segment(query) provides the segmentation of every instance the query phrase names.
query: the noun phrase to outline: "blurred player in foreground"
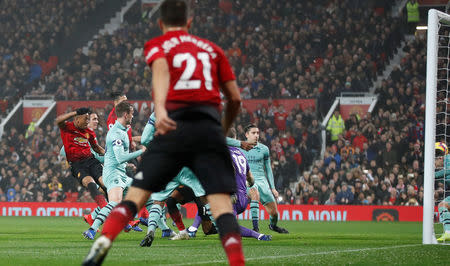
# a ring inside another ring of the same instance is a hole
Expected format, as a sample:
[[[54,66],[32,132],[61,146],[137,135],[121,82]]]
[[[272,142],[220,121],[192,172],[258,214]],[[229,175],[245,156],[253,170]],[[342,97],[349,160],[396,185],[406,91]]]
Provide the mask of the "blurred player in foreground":
[[[236,189],[233,166],[224,138],[240,109],[241,100],[233,71],[222,49],[210,41],[188,34],[192,20],[189,16],[187,3],[182,0],[164,0],[160,6],[161,16],[158,22],[164,34],[147,42],[144,48],[145,60],[152,70],[152,79],[156,118],[156,136],[148,147],[124,201],[114,208],[104,225],[101,236],[94,243],[84,261],[83,265],[98,265],[102,263],[114,240],[122,229],[145,203],[153,192],[161,191],[180,171],[184,166],[189,167],[198,178],[205,190],[219,233],[221,241],[230,265],[244,265],[245,261],[242,249],[240,229],[233,211],[230,195],[234,193]],[[220,88],[225,96],[225,117],[221,119],[221,108]]]

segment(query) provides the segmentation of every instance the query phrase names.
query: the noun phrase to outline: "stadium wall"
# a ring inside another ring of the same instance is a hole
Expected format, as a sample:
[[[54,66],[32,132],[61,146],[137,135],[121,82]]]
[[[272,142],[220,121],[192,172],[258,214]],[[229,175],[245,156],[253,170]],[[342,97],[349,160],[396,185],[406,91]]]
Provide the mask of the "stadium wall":
[[[335,221],[339,222],[354,221],[397,221],[422,222],[422,206],[376,206],[324,205],[278,205],[281,220],[300,221]],[[79,203],[25,202],[0,202],[0,216],[55,216],[72,217],[81,216],[92,211],[96,207],[96,203]],[[183,217],[194,218],[197,212],[197,208],[195,204],[190,203],[183,206],[181,210]],[[244,213],[238,216],[239,219],[251,219],[249,207]],[[260,207],[260,219],[268,219],[269,215],[265,212],[264,208]]]

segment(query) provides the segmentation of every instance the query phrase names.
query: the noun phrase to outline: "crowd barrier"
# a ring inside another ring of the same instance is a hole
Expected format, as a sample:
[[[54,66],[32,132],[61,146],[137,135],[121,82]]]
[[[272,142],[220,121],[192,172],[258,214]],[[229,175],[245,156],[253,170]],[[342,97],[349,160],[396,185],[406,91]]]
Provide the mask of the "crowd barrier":
[[[302,221],[337,221],[341,222],[350,221],[401,221],[422,222],[422,206],[364,206],[342,205],[279,205],[278,208],[280,215],[279,220]],[[91,211],[96,207],[96,203],[70,203],[36,202],[0,202],[0,216],[63,216],[67,217],[76,216],[81,216]],[[190,203],[183,206],[181,210],[183,217],[194,218],[197,210],[195,204]],[[251,219],[249,207],[246,211],[238,216],[239,219]],[[260,219],[268,219],[269,217],[263,206],[260,206]]]

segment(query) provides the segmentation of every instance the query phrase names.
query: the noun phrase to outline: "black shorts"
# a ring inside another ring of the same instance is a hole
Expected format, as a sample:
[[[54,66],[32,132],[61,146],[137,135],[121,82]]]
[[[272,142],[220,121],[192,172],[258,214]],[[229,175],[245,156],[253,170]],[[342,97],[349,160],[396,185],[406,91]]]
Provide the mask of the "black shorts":
[[[168,182],[170,182],[180,171],[186,165],[197,177],[205,190],[206,194],[225,193],[233,194],[236,189],[236,183],[231,158],[228,150],[220,121],[219,113],[212,107],[201,106],[184,108],[169,113],[169,116],[177,122],[177,129],[162,136],[156,136],[149,145],[147,152],[143,154],[141,162],[133,181],[132,186],[153,192],[157,192],[163,190]]]
[[[82,184],[82,180],[87,176],[91,176],[98,185],[100,185],[99,179],[102,175],[103,166],[102,165],[96,158],[92,157],[90,158],[79,161],[70,163],[71,167],[70,168],[73,176]]]

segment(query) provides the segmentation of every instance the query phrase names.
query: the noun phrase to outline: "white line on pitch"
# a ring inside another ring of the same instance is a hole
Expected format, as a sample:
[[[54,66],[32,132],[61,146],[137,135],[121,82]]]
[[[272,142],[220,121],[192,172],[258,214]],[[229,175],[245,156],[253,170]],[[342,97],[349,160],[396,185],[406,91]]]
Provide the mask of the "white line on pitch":
[[[265,256],[249,258],[246,258],[246,261],[260,260],[269,259],[275,259],[286,258],[299,257],[319,255],[335,254],[340,253],[347,253],[367,251],[381,250],[385,249],[400,248],[416,246],[419,246],[423,244],[411,244],[407,245],[402,245],[371,248],[354,249],[342,250],[328,251],[311,253],[297,254],[284,255],[272,256]],[[189,263],[182,263],[172,264],[175,265],[193,265],[200,264],[221,263],[221,262],[225,263],[228,261],[224,259],[225,260],[220,260],[206,261],[198,262],[200,261]]]

